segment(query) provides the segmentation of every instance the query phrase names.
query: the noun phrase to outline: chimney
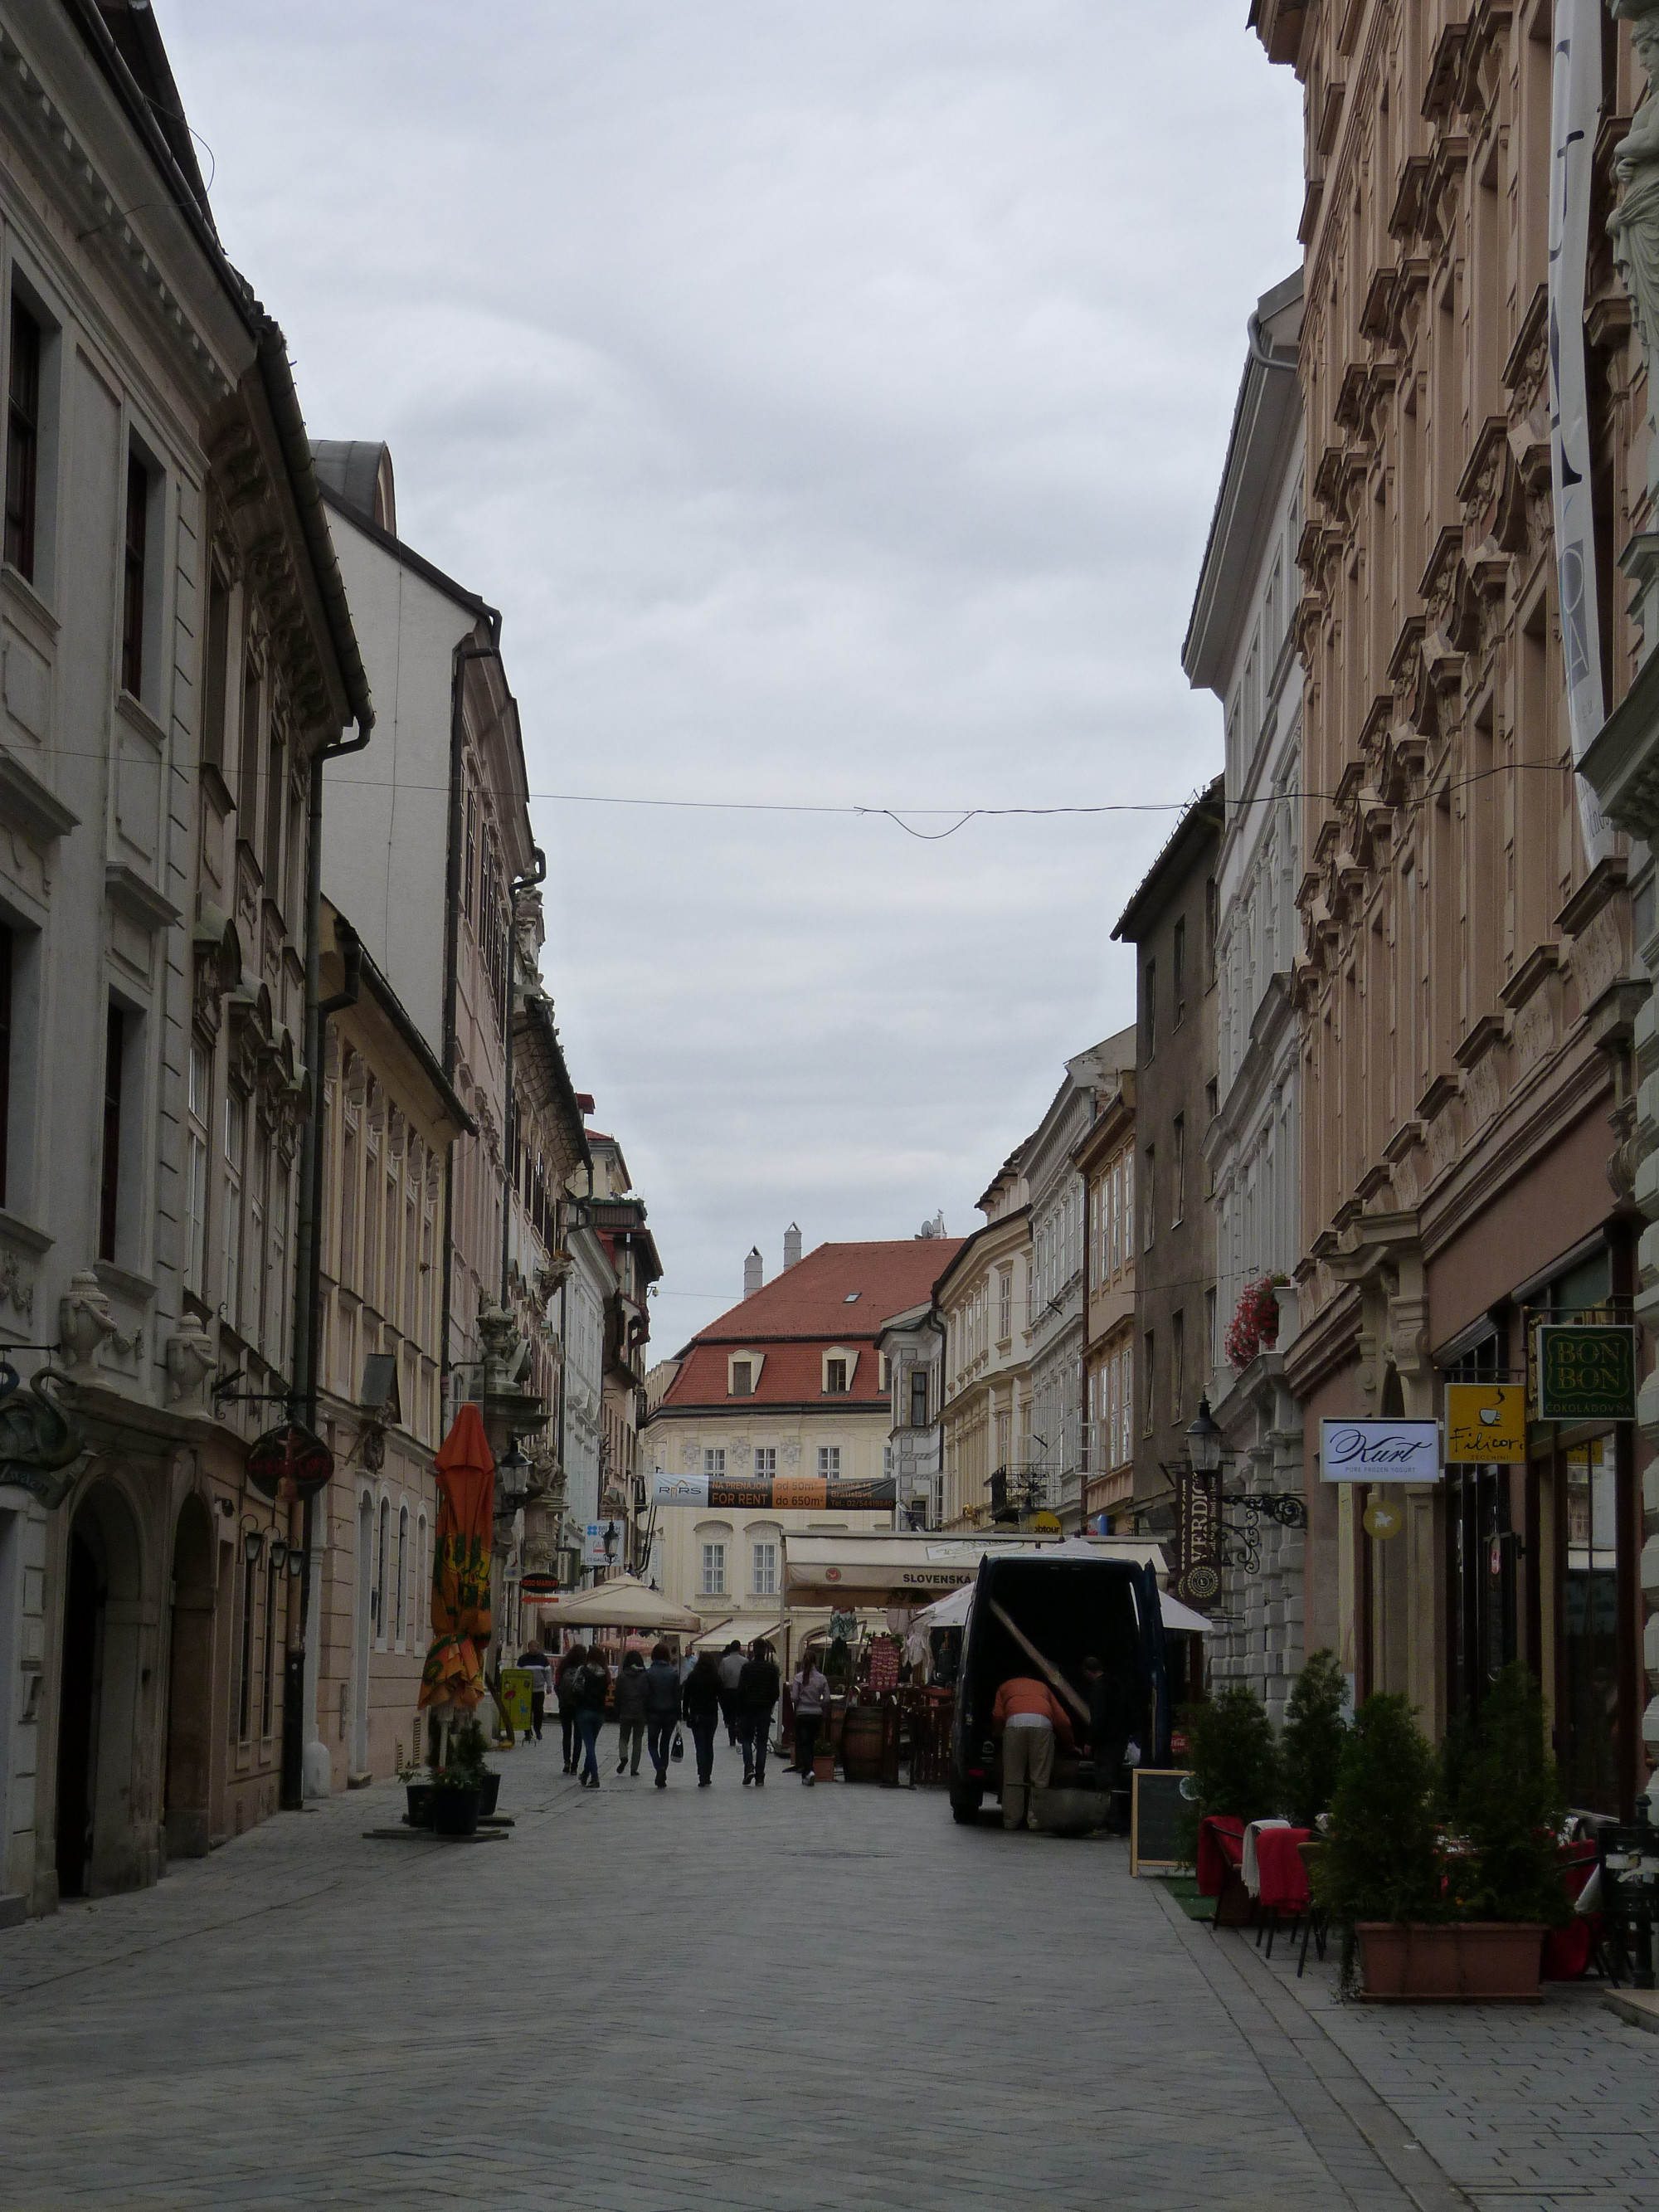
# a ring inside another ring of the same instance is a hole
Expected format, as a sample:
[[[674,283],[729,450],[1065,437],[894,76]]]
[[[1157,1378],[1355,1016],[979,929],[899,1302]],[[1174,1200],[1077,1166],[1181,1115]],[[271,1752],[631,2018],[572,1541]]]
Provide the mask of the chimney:
[[[757,1246],[751,1249],[744,1261],[744,1297],[747,1299],[757,1293],[763,1285],[763,1259]]]
[[[786,1271],[800,1261],[802,1255],[802,1233],[798,1224],[792,1223],[785,1233],[783,1243],[783,1267]]]

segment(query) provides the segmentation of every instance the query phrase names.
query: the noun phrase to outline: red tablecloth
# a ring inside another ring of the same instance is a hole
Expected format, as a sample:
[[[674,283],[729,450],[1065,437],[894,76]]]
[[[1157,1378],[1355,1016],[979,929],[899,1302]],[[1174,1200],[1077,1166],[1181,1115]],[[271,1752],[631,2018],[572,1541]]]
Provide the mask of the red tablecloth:
[[[1565,1928],[1549,1929],[1546,1938],[1542,1972],[1544,1979],[1564,1980],[1581,1978],[1587,1971],[1601,1925],[1601,1915],[1595,1913],[1585,1916],[1576,1915]],[[1568,1845],[1565,1852],[1562,1869],[1563,1885],[1569,1900],[1576,1903],[1597,1864],[1597,1848],[1594,1841]]]
[[[1282,1913],[1297,1914],[1307,1910],[1310,1899],[1307,1871],[1297,1846],[1310,1837],[1311,1831],[1297,1827],[1263,1827],[1257,1831],[1255,1844],[1256,1861],[1260,1876],[1259,1902],[1264,1909],[1272,1908]]]
[[[1200,1895],[1218,1898],[1228,1867],[1237,1869],[1242,1866],[1244,1823],[1239,1817],[1206,1815],[1200,1820],[1197,1853],[1196,1873]]]

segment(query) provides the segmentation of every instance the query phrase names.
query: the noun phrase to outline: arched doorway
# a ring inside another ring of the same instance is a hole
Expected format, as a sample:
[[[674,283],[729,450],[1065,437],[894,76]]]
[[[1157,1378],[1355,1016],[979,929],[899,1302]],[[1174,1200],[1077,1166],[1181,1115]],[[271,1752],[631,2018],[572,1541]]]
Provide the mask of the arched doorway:
[[[127,1506],[110,1484],[99,1483],[76,1512],[69,1534],[59,1695],[55,1832],[59,1897],[84,1897],[137,1886],[141,1875],[132,1819],[133,1753],[137,1699],[140,1556],[137,1532]]]
[[[172,1600],[164,1820],[167,1856],[175,1858],[206,1856],[209,1850],[214,1609],[214,1534],[208,1508],[194,1493],[181,1506],[174,1536]]]

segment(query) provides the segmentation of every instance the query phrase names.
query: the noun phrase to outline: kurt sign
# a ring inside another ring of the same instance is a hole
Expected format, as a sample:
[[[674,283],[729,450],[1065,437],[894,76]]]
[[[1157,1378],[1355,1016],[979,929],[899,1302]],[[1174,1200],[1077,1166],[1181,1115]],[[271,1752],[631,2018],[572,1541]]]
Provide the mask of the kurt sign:
[[[1632,1325],[1540,1324],[1536,1330],[1538,1419],[1565,1421],[1634,1420],[1637,1387],[1635,1330]]]
[[[1376,1483],[1392,1481],[1428,1483],[1438,1480],[1441,1472],[1439,1425],[1433,1421],[1397,1420],[1326,1420],[1321,1421],[1321,1469],[1323,1480]]]

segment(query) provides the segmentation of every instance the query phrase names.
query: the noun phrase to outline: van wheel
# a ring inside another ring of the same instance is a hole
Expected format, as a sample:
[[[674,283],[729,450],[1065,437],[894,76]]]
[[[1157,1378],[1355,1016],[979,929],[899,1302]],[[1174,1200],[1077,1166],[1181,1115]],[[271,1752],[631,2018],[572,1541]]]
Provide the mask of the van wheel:
[[[976,1825],[979,1816],[981,1800],[978,1792],[967,1796],[959,1796],[953,1794],[951,1800],[951,1808],[954,1821],[959,1825]]]

